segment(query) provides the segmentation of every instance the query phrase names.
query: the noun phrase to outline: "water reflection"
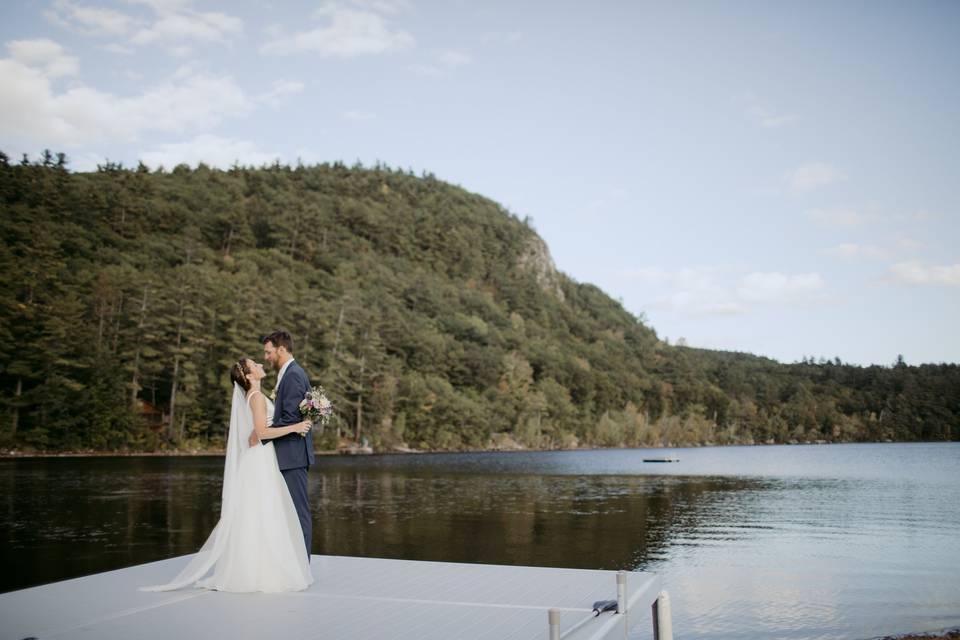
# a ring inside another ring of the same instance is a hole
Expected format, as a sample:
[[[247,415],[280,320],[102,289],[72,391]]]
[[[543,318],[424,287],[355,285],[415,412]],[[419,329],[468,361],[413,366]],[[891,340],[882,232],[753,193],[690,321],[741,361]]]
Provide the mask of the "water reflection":
[[[418,477],[386,470],[373,475],[338,470],[320,475],[314,495],[319,499],[315,523],[315,546],[324,553],[448,561],[613,569],[643,567],[662,550],[673,528],[698,520],[696,512],[702,502],[716,500],[722,492],[743,490],[756,480],[696,479],[685,481],[678,478],[460,475],[452,477]]]
[[[428,560],[607,569],[641,569],[661,572],[675,604],[675,627],[689,637],[869,638],[890,633],[935,629],[960,624],[960,544],[955,533],[960,527],[960,447],[953,445],[866,445],[857,447],[755,448],[747,459],[737,448],[682,452],[684,463],[655,474],[639,461],[644,452],[621,451],[323,459],[310,473],[315,553]],[[0,560],[0,588],[4,591],[194,552],[213,528],[220,508],[222,458],[101,458],[0,461]]]
[[[612,569],[643,568],[664,557],[668,540],[679,546],[692,531],[705,531],[698,544],[735,539],[752,533],[739,523],[751,501],[740,504],[738,509],[722,508],[728,494],[763,490],[770,482],[754,479],[662,477],[658,476],[567,476],[424,473],[414,468],[320,466],[311,473],[315,553],[448,561]],[[0,479],[5,515],[0,531],[4,544],[0,552],[5,567],[0,588],[9,590],[196,551],[216,523],[220,505],[221,460],[214,458],[110,458],[98,459],[13,460],[0,462]]]

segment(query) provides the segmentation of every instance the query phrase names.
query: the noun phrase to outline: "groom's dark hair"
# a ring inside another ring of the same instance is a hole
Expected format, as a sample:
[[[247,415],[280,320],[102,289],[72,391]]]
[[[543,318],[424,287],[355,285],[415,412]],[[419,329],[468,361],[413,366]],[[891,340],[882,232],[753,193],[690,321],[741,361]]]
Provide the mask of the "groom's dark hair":
[[[275,331],[263,338],[262,343],[265,344],[269,342],[273,344],[275,348],[285,347],[288,353],[293,353],[293,342],[292,338],[288,332],[282,330],[278,331]]]

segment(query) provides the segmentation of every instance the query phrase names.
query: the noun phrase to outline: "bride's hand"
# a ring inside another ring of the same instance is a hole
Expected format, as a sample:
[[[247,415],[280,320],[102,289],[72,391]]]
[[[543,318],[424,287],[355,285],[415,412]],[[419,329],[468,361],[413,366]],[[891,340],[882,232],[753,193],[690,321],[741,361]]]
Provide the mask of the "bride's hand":
[[[293,433],[304,434],[304,435],[310,431],[311,425],[310,421],[303,421],[293,426]]]
[[[249,446],[252,447],[256,445],[260,442],[258,437],[256,433],[256,431],[255,431],[251,433],[251,434],[248,441],[249,442]]]

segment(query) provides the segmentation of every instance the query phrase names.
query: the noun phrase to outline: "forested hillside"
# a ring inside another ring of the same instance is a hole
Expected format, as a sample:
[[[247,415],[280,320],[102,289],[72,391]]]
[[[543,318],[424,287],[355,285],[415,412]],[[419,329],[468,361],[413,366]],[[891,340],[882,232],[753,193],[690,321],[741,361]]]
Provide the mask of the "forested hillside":
[[[595,286],[576,282],[555,269],[546,246],[530,226],[493,201],[433,178],[384,167],[311,166],[216,169],[180,166],[168,171],[106,165],[94,173],[71,173],[63,157],[47,153],[37,162],[0,160],[0,447],[24,449],[146,450],[221,446],[228,417],[229,367],[243,353],[260,360],[259,336],[282,327],[294,334],[297,357],[315,382],[326,386],[338,410],[335,422],[317,442],[330,449],[338,437],[370,441],[379,451],[406,446],[421,449],[650,445],[771,441],[950,440],[960,439],[960,366],[948,365],[855,367],[832,361],[781,364],[760,357],[671,346]]]

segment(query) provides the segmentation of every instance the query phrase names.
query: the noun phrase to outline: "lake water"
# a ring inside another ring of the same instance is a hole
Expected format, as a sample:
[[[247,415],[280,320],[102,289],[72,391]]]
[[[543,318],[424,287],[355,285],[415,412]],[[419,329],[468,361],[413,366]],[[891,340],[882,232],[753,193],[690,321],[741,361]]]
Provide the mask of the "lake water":
[[[655,571],[662,575],[673,604],[675,634],[681,638],[868,638],[910,631],[936,630],[960,625],[960,443],[737,447],[691,449],[459,454],[319,458],[309,477],[314,511],[314,553],[447,561]],[[0,459],[0,561],[0,589],[5,591],[193,552],[200,546],[218,518],[222,458]],[[643,463],[643,457],[671,455],[681,458],[673,464]],[[644,625],[634,637],[650,636]]]

